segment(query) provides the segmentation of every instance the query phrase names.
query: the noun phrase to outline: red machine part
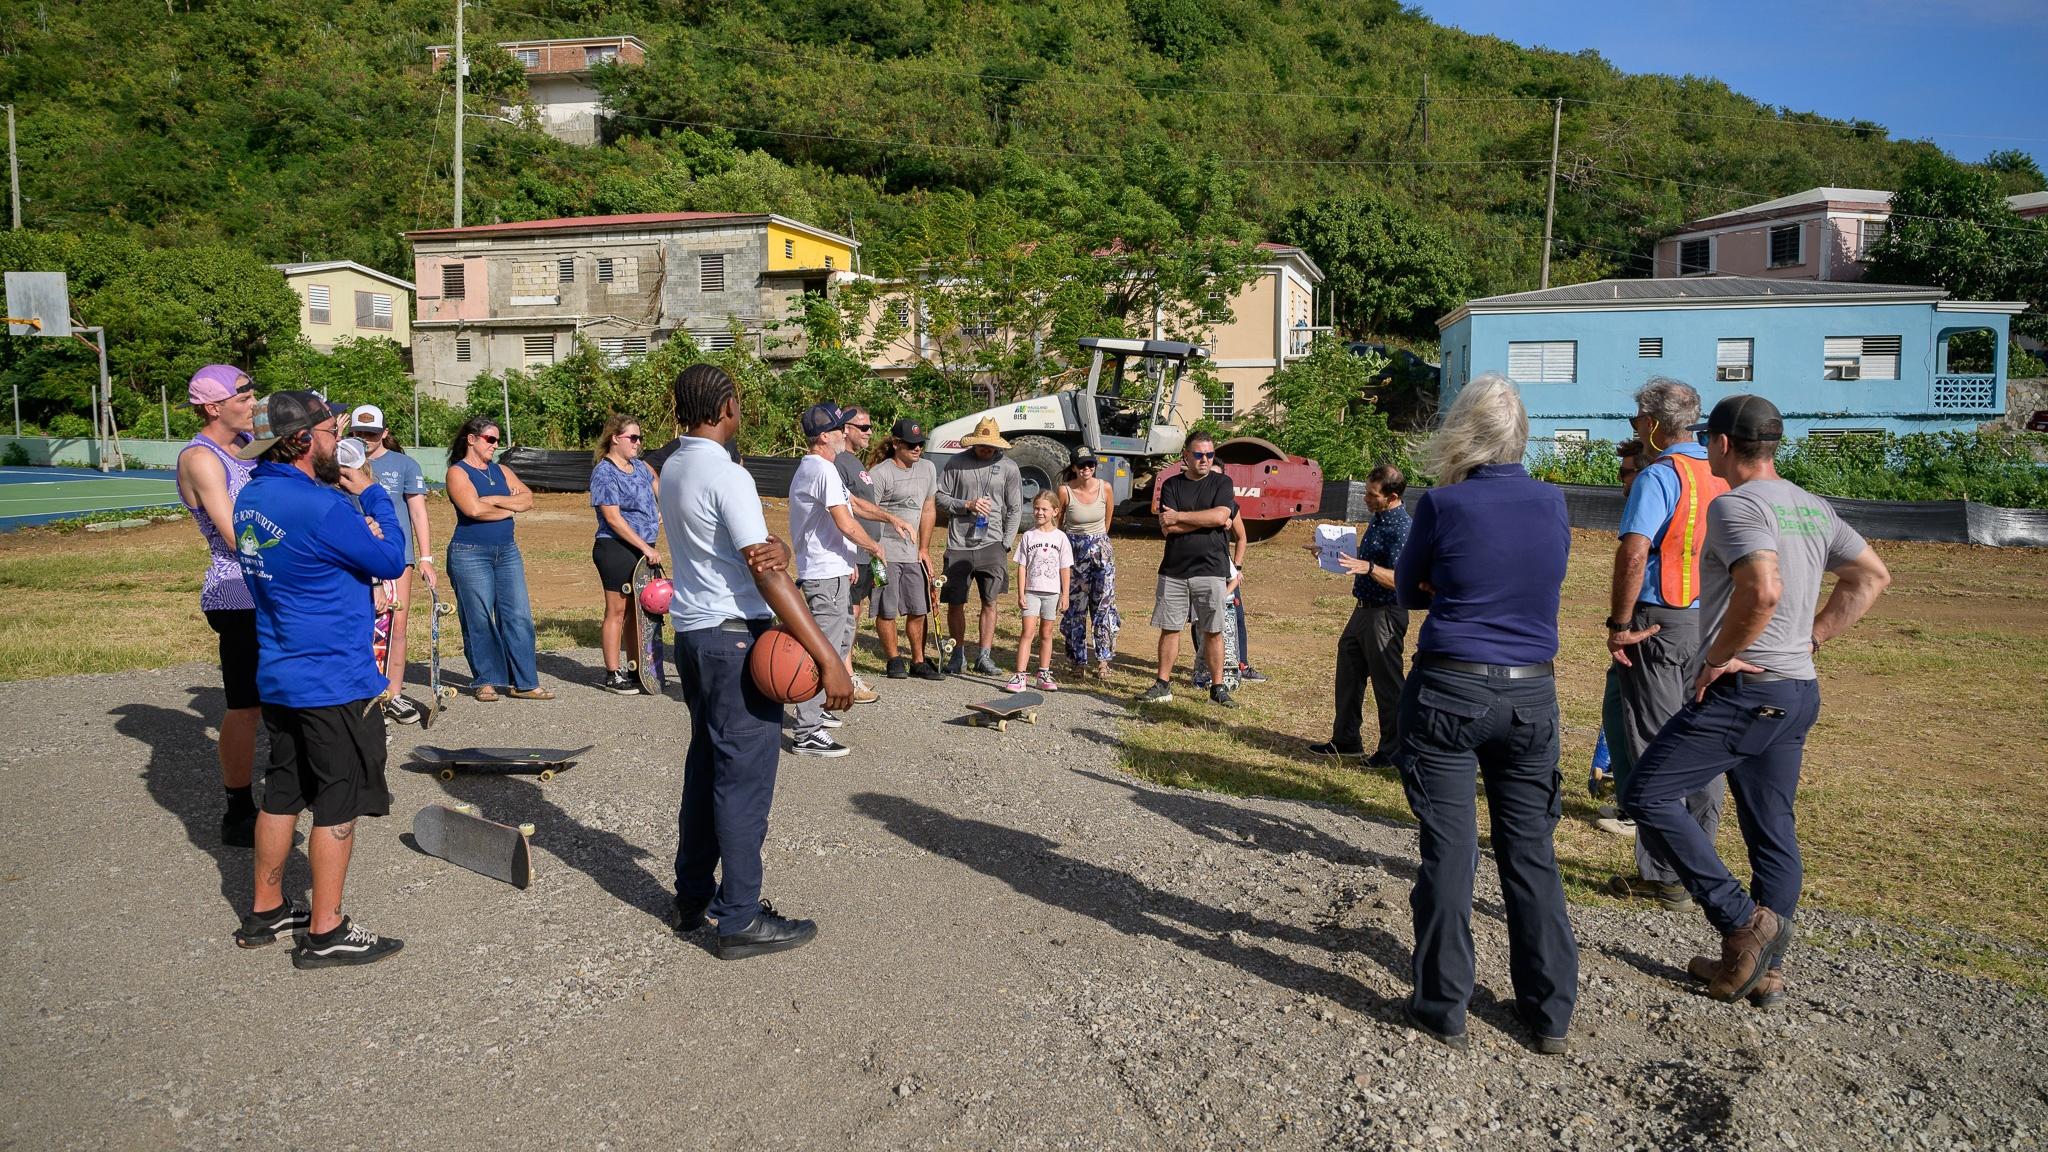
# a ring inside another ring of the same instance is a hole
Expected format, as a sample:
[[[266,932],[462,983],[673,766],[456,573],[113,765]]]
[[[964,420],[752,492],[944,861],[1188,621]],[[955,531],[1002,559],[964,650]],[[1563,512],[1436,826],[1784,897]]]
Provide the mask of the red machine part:
[[[1313,515],[1319,511],[1324,478],[1318,462],[1288,454],[1266,440],[1242,436],[1225,441],[1217,446],[1218,461],[1231,479],[1249,542],[1258,543],[1278,534],[1292,517]],[[1154,499],[1165,478],[1177,472],[1177,468],[1161,468],[1154,481]]]

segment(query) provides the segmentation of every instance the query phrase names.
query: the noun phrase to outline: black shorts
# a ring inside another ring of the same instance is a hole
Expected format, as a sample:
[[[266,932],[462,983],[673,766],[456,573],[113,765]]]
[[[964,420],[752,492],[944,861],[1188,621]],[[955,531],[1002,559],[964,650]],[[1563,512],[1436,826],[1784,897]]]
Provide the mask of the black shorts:
[[[964,605],[967,601],[970,582],[978,588],[981,601],[988,605],[1008,589],[1008,551],[999,542],[971,549],[949,550],[945,555],[944,582],[940,594],[940,603],[948,605]]]
[[[219,639],[219,659],[227,708],[231,710],[254,708],[261,703],[257,683],[259,647],[254,608],[248,609],[205,610],[204,615]]]
[[[606,592],[616,592],[630,588],[637,565],[642,558],[642,554],[615,537],[603,536],[595,538],[592,557]]]
[[[263,812],[293,816],[311,807],[316,827],[342,825],[361,816],[384,816],[390,811],[391,798],[386,781],[385,717],[373,699],[308,709],[264,704],[262,712],[272,754],[264,779]]]

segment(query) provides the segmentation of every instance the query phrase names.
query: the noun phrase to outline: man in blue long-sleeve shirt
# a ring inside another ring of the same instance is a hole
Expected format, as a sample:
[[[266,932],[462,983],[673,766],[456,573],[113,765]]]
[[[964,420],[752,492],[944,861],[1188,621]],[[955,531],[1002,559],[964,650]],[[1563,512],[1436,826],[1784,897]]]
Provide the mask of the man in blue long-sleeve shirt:
[[[260,461],[234,504],[234,545],[254,602],[259,649],[258,684],[271,751],[255,838],[254,899],[234,939],[242,948],[268,944],[287,932],[301,937],[291,956],[295,967],[310,968],[369,963],[397,952],[403,942],[353,926],[339,911],[357,817],[387,814],[385,716],[376,705],[387,684],[372,654],[372,582],[404,574],[404,536],[389,497],[366,469],[341,469],[335,451],[342,432],[336,412],[312,392],[286,391],[257,402],[252,440],[238,455]],[[300,813],[311,807],[314,824],[306,848],[312,871],[312,908],[303,910],[284,897],[281,879]],[[360,514],[344,493],[361,500]]]

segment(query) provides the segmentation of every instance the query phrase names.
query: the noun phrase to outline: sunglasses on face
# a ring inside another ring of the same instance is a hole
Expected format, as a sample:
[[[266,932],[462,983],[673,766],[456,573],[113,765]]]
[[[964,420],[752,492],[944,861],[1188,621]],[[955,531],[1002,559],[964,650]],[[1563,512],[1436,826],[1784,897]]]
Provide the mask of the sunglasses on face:
[[[1096,467],[1096,463],[1092,461],[1083,461],[1075,463],[1074,467],[1078,469],[1092,469]]]
[[[486,435],[478,434],[476,438],[488,444],[495,445],[501,441],[499,435]]]
[[[903,447],[908,451],[920,453],[925,450],[925,446],[920,443],[915,445],[904,445]]]
[[[854,424],[850,423],[844,426],[847,430],[858,430],[865,433],[871,431],[872,423]]]
[[[644,437],[640,434],[627,434],[617,437],[620,439],[637,443],[641,443]]]
[[[1209,460],[1214,459],[1216,454],[1213,450],[1209,452],[1193,452],[1189,453],[1189,457],[1194,460]]]

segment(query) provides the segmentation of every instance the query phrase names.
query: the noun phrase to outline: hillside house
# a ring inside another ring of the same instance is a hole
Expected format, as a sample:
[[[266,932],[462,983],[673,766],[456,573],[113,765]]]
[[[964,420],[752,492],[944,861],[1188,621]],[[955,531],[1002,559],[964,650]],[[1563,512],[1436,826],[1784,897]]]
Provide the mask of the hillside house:
[[[1889,227],[1891,192],[1872,189],[1818,187],[1692,221],[1655,245],[1653,276],[1661,278],[1714,275],[1792,280],[1857,281],[1864,277],[1868,254]],[[2025,219],[2048,213],[2048,192],[2007,197],[2007,205]]]
[[[1530,415],[1532,451],[1557,443],[1628,439],[1634,392],[1654,374],[1676,378],[1697,387],[1706,405],[1734,393],[1761,393],[1780,406],[1790,437],[1968,430],[2005,412],[2008,324],[2025,304],[1950,300],[1945,289],[1738,277],[1603,281],[1472,300],[1440,320],[1443,405],[1477,374],[1499,371],[1518,383]],[[1988,333],[1974,343],[1982,365],[1951,364],[1952,340],[1967,333]]]
[[[769,333],[774,326],[799,316],[804,293],[828,293],[835,280],[851,274],[859,243],[807,224],[771,214],[685,212],[551,219],[409,232],[419,287],[413,329],[415,375],[430,392],[459,403],[479,373],[545,365],[570,355],[580,335],[619,363],[643,356],[677,332],[688,332],[702,348],[718,350],[745,339],[771,363],[802,356],[805,341],[797,330]]]
[[[526,68],[527,95],[524,107],[502,108],[502,115],[515,116],[530,108],[545,132],[569,144],[590,145],[600,141],[603,98],[593,82],[594,70],[603,65],[637,66],[644,62],[645,45],[634,36],[505,41],[498,43]],[[451,45],[429,47],[435,69],[443,68],[454,51]]]
[[[301,300],[300,329],[315,348],[323,352],[331,351],[342,338],[390,338],[403,350],[411,345],[412,284],[349,260],[274,264]]]

